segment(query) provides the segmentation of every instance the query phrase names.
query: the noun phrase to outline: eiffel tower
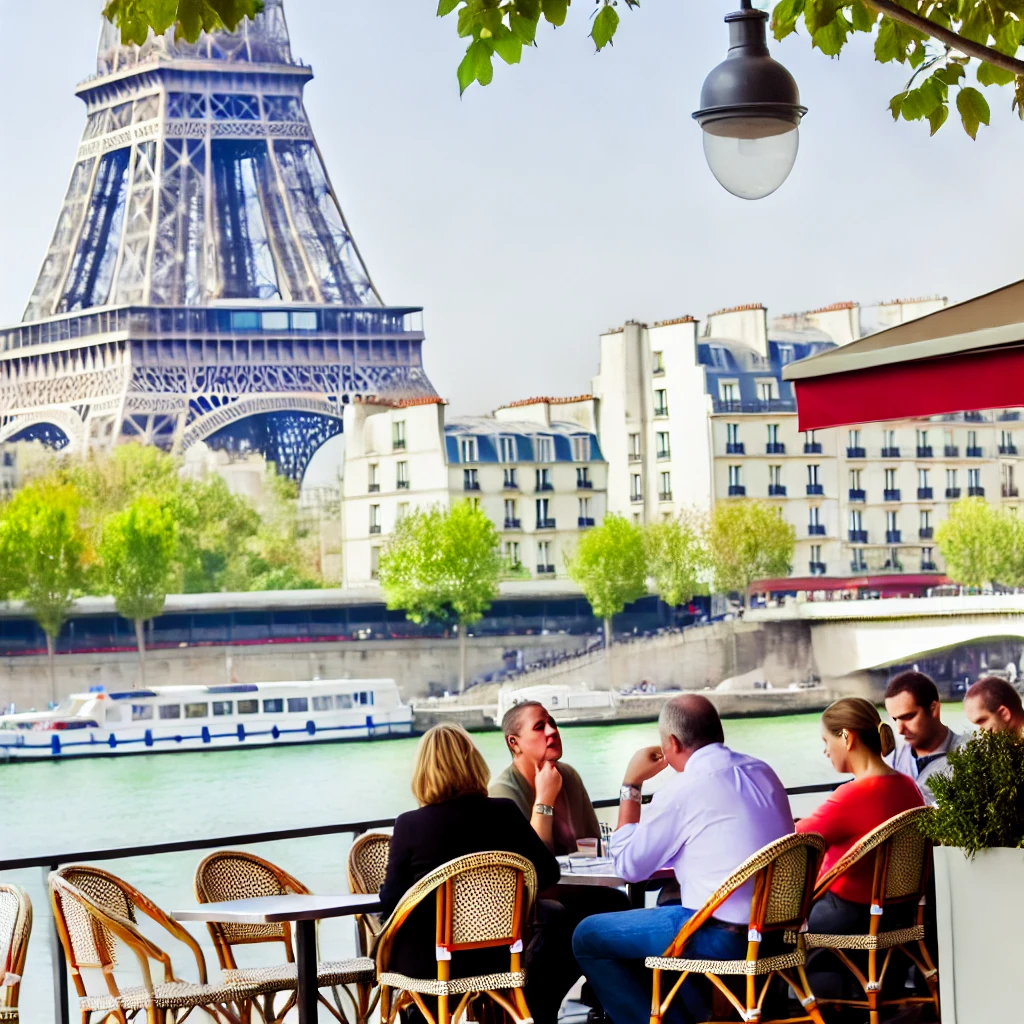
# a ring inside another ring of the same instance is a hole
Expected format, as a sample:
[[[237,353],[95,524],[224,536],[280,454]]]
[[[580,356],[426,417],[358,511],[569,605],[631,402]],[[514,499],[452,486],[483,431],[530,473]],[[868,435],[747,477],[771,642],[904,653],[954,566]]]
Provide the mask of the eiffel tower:
[[[436,394],[422,367],[421,307],[384,305],[349,230],[303,107],[303,90],[313,71],[293,57],[281,0],[266,0],[263,12],[234,31],[205,34],[194,44],[152,34],[144,46],[122,45],[117,28],[105,22],[100,37],[97,72],[75,90],[87,107],[86,124],[57,224],[21,324],[0,330],[0,442],[34,439],[56,448],[81,450],[135,440],[180,453],[199,441],[231,453],[259,452],[293,479],[300,479],[317,448],[342,430],[343,405],[358,396],[413,398]]]

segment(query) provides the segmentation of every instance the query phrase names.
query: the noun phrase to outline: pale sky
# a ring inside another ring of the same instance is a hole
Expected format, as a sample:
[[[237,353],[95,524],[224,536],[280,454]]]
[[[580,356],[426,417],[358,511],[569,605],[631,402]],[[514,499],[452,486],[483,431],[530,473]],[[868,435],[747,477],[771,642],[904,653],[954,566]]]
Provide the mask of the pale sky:
[[[294,50],[317,74],[306,90],[307,108],[350,225],[385,301],[425,306],[427,372],[455,413],[479,413],[528,395],[583,393],[596,369],[599,332],[628,319],[655,320],[760,300],[775,314],[853,298],[865,302],[938,293],[957,300],[1019,278],[1022,212],[1018,183],[1024,160],[1024,126],[1011,111],[1008,90],[988,90],[994,124],[973,143],[953,120],[932,140],[923,124],[892,123],[886,102],[905,82],[905,70],[876,64],[863,40],[839,60],[826,59],[801,36],[773,46],[773,54],[791,68],[807,108],[796,169],[779,193],[753,204],[731,197],[714,181],[704,161],[699,130],[691,118],[705,73],[725,56],[728,32],[721,19],[736,3],[646,1],[638,12],[619,6],[623,21],[615,48],[596,56],[586,35],[592,4],[577,0],[563,29],[540,28],[539,42],[518,68],[498,67],[493,85],[459,96],[454,72],[463,49],[451,19],[434,18],[435,0],[285,0]],[[52,0],[47,4],[0,1],[0,30],[6,48],[0,79],[6,98],[0,106],[0,323],[19,320],[52,231],[84,122],[84,108],[71,89],[94,70],[100,0]]]

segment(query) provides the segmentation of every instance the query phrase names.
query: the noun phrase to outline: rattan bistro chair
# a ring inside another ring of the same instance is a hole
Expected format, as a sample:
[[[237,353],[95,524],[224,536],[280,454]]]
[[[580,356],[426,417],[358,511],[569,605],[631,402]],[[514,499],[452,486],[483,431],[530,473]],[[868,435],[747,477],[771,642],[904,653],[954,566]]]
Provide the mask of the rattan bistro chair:
[[[368,894],[377,894],[385,880],[390,849],[391,836],[381,833],[367,833],[358,837],[351,846],[347,862],[349,887],[351,893]],[[356,916],[357,939],[360,955],[365,956],[369,955],[382,929],[382,922],[378,914],[362,914]]]
[[[502,851],[488,851],[456,858],[431,872],[408,889],[383,927],[376,949],[378,978],[381,989],[381,1024],[392,1024],[399,1010],[414,1003],[430,1024],[448,1024],[458,1020],[471,1000],[485,996],[510,1015],[515,1024],[532,1020],[523,991],[527,976],[522,966],[524,924],[530,917],[538,885],[533,864],[522,856]],[[438,969],[434,978],[414,978],[392,971],[389,962],[394,938],[415,908],[432,896],[436,906],[435,955]],[[495,948],[505,946],[509,951],[509,969],[503,973],[451,978],[451,954],[470,949]],[[437,997],[436,1018],[423,997]],[[450,997],[461,997],[453,1011]]]
[[[0,888],[0,1022],[15,1022],[19,1021],[18,1000],[21,977],[23,972],[32,923],[32,906],[26,891],[18,886],[2,884]]]
[[[807,949],[829,949],[853,975],[864,994],[863,1000],[822,999],[823,1005],[846,1005],[869,1010],[870,1024],[878,1024],[881,1009],[919,1003],[931,1003],[939,1014],[938,973],[925,944],[924,914],[931,859],[931,843],[920,831],[921,818],[932,813],[931,808],[921,807],[900,813],[866,835],[848,851],[818,883],[814,895],[816,900],[828,892],[838,879],[861,861],[872,857],[873,869],[871,913],[868,933],[855,935],[805,934]],[[929,996],[906,995],[891,999],[882,999],[882,985],[895,950],[900,951],[913,963],[928,985]],[[885,910],[891,906],[917,906],[914,925],[883,931]],[[867,951],[867,967],[864,971],[849,956],[854,951]],[[879,967],[879,953],[885,951]]]
[[[824,845],[822,837],[814,833],[788,835],[761,849],[739,866],[686,924],[662,956],[645,958],[645,965],[654,971],[650,1024],[660,1023],[685,979],[692,974],[706,976],[744,1022],[761,1021],[764,1001],[776,974],[788,984],[802,1004],[805,1015],[784,1018],[789,1022],[806,1021],[824,1024],[804,971],[805,955],[801,932],[804,926]],[[685,955],[687,942],[726,899],[751,880],[753,884],[746,956],[739,960],[688,959]],[[775,955],[762,956],[759,949],[765,935],[774,933],[790,949]],[[723,979],[723,975],[746,978],[742,1002]],[[667,995],[662,995],[663,971],[680,973]],[[763,980],[758,992],[758,978]]]
[[[289,1000],[275,1013],[271,996],[257,1009],[267,1022],[282,1021],[294,1003],[297,977],[290,923],[258,925],[209,923],[208,927],[227,983],[244,985],[255,982],[274,992],[290,992]],[[219,851],[204,858],[197,867],[194,878],[194,892],[199,903],[289,894],[307,894],[311,891],[295,878],[272,863],[252,854],[236,851]],[[319,1000],[341,1024],[348,1024],[340,993],[344,992],[351,1003],[357,1024],[364,1024],[375,1006],[375,976],[373,960],[363,957],[345,960],[317,962],[317,988],[332,988],[334,1005],[320,994]],[[234,957],[234,946],[278,941],[283,944],[286,963],[268,968],[239,968]]]
[[[206,963],[198,943],[188,932],[125,881],[97,868],[71,865],[49,875],[50,898],[58,933],[78,993],[83,1022],[115,1020],[124,1024],[144,1009],[149,1024],[162,1024],[170,1019],[179,1020],[178,1012],[202,1008],[216,1020],[228,1024],[247,1024],[251,1001],[264,990],[253,984],[245,988],[207,983]],[[140,931],[137,916],[140,911],[177,940],[188,946],[195,958],[199,983],[188,982],[177,978],[169,955]],[[136,956],[143,984],[121,987],[117,981],[118,943],[122,943]],[[162,964],[163,981],[153,981],[150,961]],[[90,992],[85,979],[97,977],[94,991]]]

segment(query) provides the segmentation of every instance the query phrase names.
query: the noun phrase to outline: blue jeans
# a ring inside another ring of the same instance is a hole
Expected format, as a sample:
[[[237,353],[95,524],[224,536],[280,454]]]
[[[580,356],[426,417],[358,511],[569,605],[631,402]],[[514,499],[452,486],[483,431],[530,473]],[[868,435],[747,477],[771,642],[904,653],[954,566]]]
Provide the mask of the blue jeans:
[[[583,920],[574,931],[572,951],[614,1024],[649,1024],[653,973],[643,965],[645,957],[662,955],[684,925],[696,912],[679,905],[598,915]],[[689,958],[742,959],[746,950],[746,931],[712,920],[700,927],[685,947]],[[666,1021],[690,1023],[707,1019],[711,1009],[709,1001],[699,986],[687,978],[666,1014]]]

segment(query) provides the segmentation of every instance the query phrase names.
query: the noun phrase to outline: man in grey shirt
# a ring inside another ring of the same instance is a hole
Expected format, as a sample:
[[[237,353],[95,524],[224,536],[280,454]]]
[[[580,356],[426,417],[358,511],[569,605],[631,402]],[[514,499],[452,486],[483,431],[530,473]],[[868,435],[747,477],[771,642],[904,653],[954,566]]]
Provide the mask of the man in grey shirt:
[[[945,773],[948,768],[948,753],[959,746],[964,738],[942,724],[940,717],[941,706],[937,689],[932,679],[919,671],[904,671],[889,681],[885,693],[885,707],[903,741],[899,744],[889,760],[893,768],[915,780],[920,788],[927,804],[935,804],[935,798],[927,782],[932,775]]]

